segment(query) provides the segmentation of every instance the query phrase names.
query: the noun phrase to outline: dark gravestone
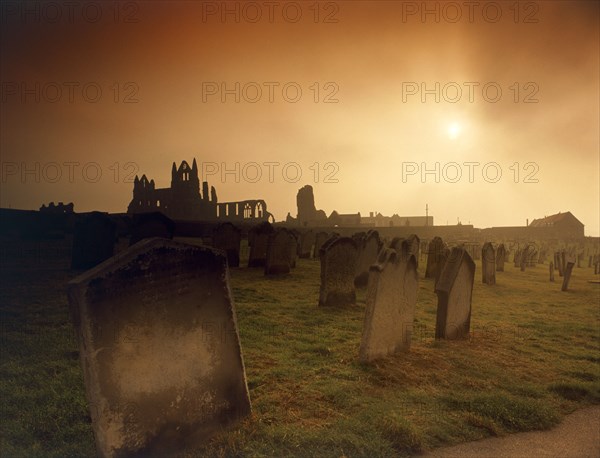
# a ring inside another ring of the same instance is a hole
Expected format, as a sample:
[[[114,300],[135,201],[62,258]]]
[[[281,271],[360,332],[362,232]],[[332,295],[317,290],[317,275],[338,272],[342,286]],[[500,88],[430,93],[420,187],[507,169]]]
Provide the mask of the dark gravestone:
[[[415,234],[411,234],[407,239],[409,243],[410,248],[409,250],[410,254],[414,255],[415,256],[415,260],[417,264],[417,269],[418,267],[420,251],[420,241],[419,237]]]
[[[588,263],[588,268],[591,268],[592,266],[592,256],[589,256]]]
[[[315,235],[313,231],[309,230],[310,231],[305,231],[300,234],[298,250],[298,257],[302,259],[309,259],[312,253],[312,249],[315,242]]]
[[[250,404],[225,256],[222,252],[206,247],[193,246],[156,238],[142,241],[76,278],[68,284],[68,293],[74,324],[78,335],[80,356],[98,455],[107,457],[128,456],[171,456],[189,452],[206,443],[212,434],[250,414]]]
[[[355,241],[350,238],[334,236],[327,241],[320,250],[321,274],[321,279],[319,303],[320,306],[342,306],[354,304],[356,300],[356,295],[354,283],[358,251]]]
[[[559,276],[562,277],[564,276],[565,258],[565,254],[564,250],[558,253],[557,262],[558,262],[558,266]]]
[[[295,269],[297,262],[298,240],[298,236],[296,232],[296,231],[291,230],[289,231],[291,236],[289,240],[290,256],[290,267]]]
[[[175,228],[175,222],[160,212],[151,212],[149,213],[143,213],[134,215],[132,226],[132,231],[129,244],[130,246],[138,242],[143,239],[157,237],[168,239],[173,239]]]
[[[364,238],[361,239],[362,243],[359,247],[358,254],[358,259],[356,264],[355,285],[358,287],[366,287],[368,283],[369,271],[370,266],[377,261],[380,248],[380,241],[378,231],[369,231]]]
[[[513,257],[514,267],[518,267],[521,265],[521,261],[523,249],[519,248],[518,247],[515,251],[514,258]]]
[[[551,261],[549,265],[549,278],[550,282],[554,282],[555,281],[554,272],[554,263]]]
[[[407,257],[410,251],[410,245],[407,239],[398,237],[394,237],[390,243],[389,248],[396,250],[401,257]]]
[[[330,235],[326,232],[321,231],[316,234],[315,238],[315,242],[313,258],[315,259],[319,259],[319,256],[320,250],[325,242],[329,239]]]
[[[504,272],[504,265],[506,257],[506,250],[504,244],[500,244],[497,249],[496,252],[496,271],[500,272]]]
[[[250,249],[248,263],[248,267],[264,267],[266,263],[268,240],[269,236],[274,230],[271,224],[267,222],[263,222],[250,229],[249,238],[252,242]]]
[[[449,256],[450,256],[451,250],[447,247],[442,251],[442,255],[441,255],[437,264],[437,269],[435,273],[434,284],[434,292],[441,275],[441,273]]]
[[[271,275],[286,274],[290,272],[292,260],[292,256],[290,248],[291,245],[296,242],[295,236],[286,229],[284,228],[277,228],[274,232],[269,235],[268,240],[265,268],[265,275]]]
[[[429,244],[427,252],[427,262],[426,267],[425,278],[435,278],[438,271],[440,262],[445,248],[443,241],[440,237],[434,237]]]
[[[107,214],[97,212],[92,212],[81,219],[75,224],[73,236],[71,266],[72,269],[89,269],[95,266],[113,256],[116,239],[116,225]]]
[[[215,227],[213,231],[213,246],[226,252],[229,267],[239,267],[241,238],[241,229],[238,228],[231,223],[228,222],[222,223]]]
[[[451,250],[436,287],[436,292],[438,296],[438,302],[435,333],[436,339],[456,339],[465,337],[469,335],[470,327],[472,294],[475,271],[475,263],[464,248],[455,248]]]
[[[488,242],[483,245],[482,252],[482,283],[490,285],[495,285],[496,255],[492,243]]]
[[[398,252],[390,248],[381,251],[377,264],[371,265],[366,300],[366,310],[362,340],[359,352],[360,361],[367,362],[402,351],[408,351],[410,347],[418,287],[416,257],[412,254],[405,258]]]
[[[575,256],[568,254],[564,256],[566,265],[563,272],[563,281],[561,291],[567,291],[571,276],[573,267],[574,267],[576,261]]]
[[[522,251],[519,259],[520,269],[521,271],[525,271],[528,264],[529,254],[530,256],[529,252],[531,248],[530,246],[526,246]]]

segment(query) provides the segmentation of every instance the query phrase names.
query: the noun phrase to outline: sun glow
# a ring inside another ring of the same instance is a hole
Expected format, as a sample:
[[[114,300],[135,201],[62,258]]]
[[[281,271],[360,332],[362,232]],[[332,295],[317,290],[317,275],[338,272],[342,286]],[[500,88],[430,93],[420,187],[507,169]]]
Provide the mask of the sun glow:
[[[460,135],[461,131],[461,127],[458,123],[454,122],[455,123],[451,123],[447,128],[447,131],[448,135],[451,139],[455,139]]]

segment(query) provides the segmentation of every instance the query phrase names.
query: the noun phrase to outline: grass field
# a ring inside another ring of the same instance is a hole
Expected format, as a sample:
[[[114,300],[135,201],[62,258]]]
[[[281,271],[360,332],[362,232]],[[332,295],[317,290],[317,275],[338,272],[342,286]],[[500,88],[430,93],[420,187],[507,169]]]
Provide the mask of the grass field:
[[[265,278],[261,269],[233,269],[231,275],[253,412],[240,426],[221,434],[189,456],[366,456],[406,456],[444,445],[514,432],[549,428],[577,407],[600,402],[600,285],[587,282],[600,279],[590,268],[574,268],[570,291],[560,292],[561,279],[556,272],[556,283],[549,283],[547,263],[521,272],[510,264],[496,275],[496,286],[482,285],[478,260],[473,297],[470,339],[461,341],[434,341],[436,302],[432,281],[421,278],[411,351],[366,366],[357,362],[364,315],[364,290],[359,292],[357,305],[345,308],[318,308],[319,261],[298,259],[298,267],[287,277]],[[68,270],[68,260],[46,259],[42,256],[33,261],[4,263],[1,270],[0,306],[2,315],[0,397],[2,403],[0,448],[2,456],[95,456],[95,450],[74,333],[69,318],[65,285],[75,275]],[[418,270],[423,277],[424,258]]]

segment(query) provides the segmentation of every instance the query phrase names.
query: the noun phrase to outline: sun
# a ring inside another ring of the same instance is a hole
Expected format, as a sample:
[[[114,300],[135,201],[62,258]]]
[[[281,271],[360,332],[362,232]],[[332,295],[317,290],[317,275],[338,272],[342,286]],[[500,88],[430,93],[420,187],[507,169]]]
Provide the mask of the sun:
[[[460,135],[461,131],[461,127],[458,123],[454,122],[455,123],[451,123],[447,128],[447,131],[448,135],[451,139],[455,139]]]

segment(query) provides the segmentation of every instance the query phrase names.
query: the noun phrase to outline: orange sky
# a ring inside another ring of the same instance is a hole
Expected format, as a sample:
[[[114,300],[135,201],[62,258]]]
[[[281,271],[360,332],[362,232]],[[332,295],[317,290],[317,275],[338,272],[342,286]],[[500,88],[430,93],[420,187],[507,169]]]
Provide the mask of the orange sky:
[[[477,227],[524,225],[526,220],[569,210],[585,224],[586,235],[599,235],[599,10],[597,2],[521,2],[517,18],[512,2],[477,2],[471,19],[465,2],[426,2],[433,12],[422,17],[422,2],[320,2],[317,10],[312,2],[226,2],[231,12],[222,18],[222,2],[121,2],[117,21],[113,3],[84,2],[72,11],[62,2],[58,12],[48,5],[24,11],[18,2],[3,3],[1,9],[1,207],[34,209],[50,201],[74,202],[76,211],[126,211],[133,185],[126,180],[131,172],[145,173],[161,187],[169,186],[172,161],[190,160],[232,170],[239,164],[239,183],[234,173],[207,177],[222,202],[263,197],[278,221],[295,212],[295,196],[301,185],[313,184],[317,207],[326,211],[422,215],[427,204],[436,224],[472,223]],[[234,93],[209,95],[205,90],[223,84],[232,89],[239,83],[239,104]],[[439,102],[433,92],[421,99],[421,83],[433,91],[439,82]],[[434,171],[439,162],[439,184],[434,173],[421,177],[422,165]],[[476,163],[471,181],[466,163]],[[272,183],[267,163],[275,163]],[[93,23],[97,4],[102,16]],[[328,94],[338,103],[323,103]],[[292,103],[298,86],[303,93]],[[263,174],[257,181],[255,163]],[[270,102],[269,87],[275,88]]]

